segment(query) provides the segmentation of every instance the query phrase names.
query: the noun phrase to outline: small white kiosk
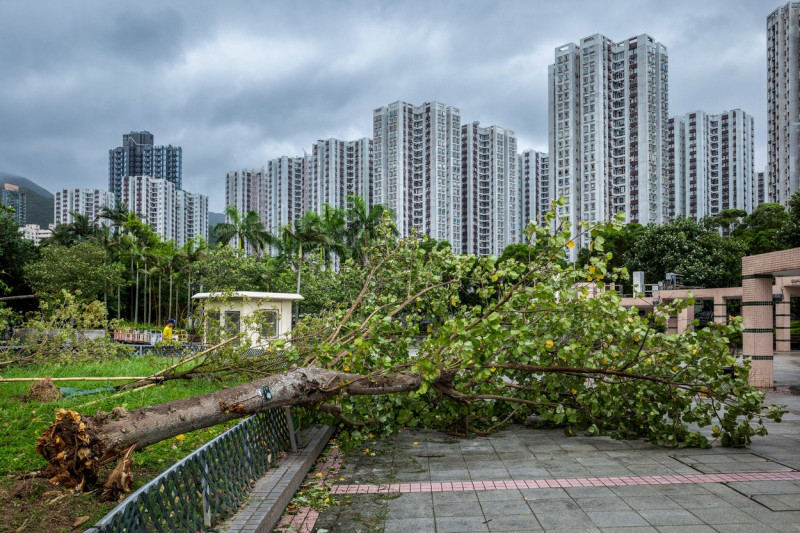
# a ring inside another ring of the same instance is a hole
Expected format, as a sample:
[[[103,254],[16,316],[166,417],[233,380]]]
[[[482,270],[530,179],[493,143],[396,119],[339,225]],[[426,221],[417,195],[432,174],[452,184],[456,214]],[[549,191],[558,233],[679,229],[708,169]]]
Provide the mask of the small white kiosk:
[[[304,299],[300,294],[242,291],[229,292],[199,293],[191,297],[203,307],[206,320],[217,320],[220,328],[227,329],[231,333],[248,337],[254,347],[263,346],[278,338],[288,339],[292,324],[292,301]]]

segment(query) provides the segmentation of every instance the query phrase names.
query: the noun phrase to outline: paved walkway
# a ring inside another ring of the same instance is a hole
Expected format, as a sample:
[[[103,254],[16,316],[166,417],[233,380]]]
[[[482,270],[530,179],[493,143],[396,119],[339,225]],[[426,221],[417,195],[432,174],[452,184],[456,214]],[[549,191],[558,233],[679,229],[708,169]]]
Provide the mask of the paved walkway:
[[[434,532],[438,533],[568,531],[678,531],[682,532],[705,531],[800,531],[800,395],[769,394],[768,402],[787,404],[790,411],[781,424],[769,424],[770,436],[756,439],[751,448],[667,449],[636,441],[617,441],[603,437],[565,437],[561,431],[511,427],[490,438],[456,439],[435,431],[402,432],[391,440],[314,475],[332,481],[332,492],[341,503],[318,514],[303,511],[285,518],[283,524],[298,532]],[[781,391],[800,384],[800,354],[776,355],[776,380]]]

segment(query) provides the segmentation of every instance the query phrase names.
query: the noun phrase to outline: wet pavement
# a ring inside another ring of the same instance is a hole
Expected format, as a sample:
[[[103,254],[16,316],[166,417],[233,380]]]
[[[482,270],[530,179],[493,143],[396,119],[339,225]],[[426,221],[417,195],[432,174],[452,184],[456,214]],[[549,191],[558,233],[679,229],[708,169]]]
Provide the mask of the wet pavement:
[[[800,531],[800,396],[788,394],[792,386],[800,386],[800,354],[775,354],[776,389],[782,392],[768,393],[768,403],[786,404],[789,411],[781,424],[768,423],[769,436],[755,439],[750,448],[677,449],[658,447],[642,441],[619,441],[604,437],[565,437],[560,430],[534,430],[516,425],[487,438],[456,439],[442,433],[430,431],[403,432],[343,461],[336,455],[320,463],[327,466],[311,476],[327,479],[337,504],[319,513],[302,510],[286,517],[279,531],[404,533],[409,532],[447,532],[624,531],[698,532],[705,531]]]

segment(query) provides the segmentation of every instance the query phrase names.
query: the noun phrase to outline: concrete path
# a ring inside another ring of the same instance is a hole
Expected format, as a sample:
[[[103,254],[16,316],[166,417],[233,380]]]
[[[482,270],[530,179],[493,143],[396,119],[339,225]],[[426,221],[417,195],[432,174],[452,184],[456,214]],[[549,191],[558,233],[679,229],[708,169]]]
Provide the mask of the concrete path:
[[[781,424],[769,424],[769,437],[756,439],[750,449],[666,449],[638,441],[617,441],[603,437],[565,437],[561,431],[512,427],[490,438],[454,439],[442,433],[424,431],[404,432],[374,449],[347,459],[333,479],[333,494],[342,503],[308,519],[291,521],[293,531],[316,532],[380,532],[385,533],[434,532],[438,533],[568,531],[659,531],[663,532],[744,531],[800,531],[800,396],[787,394],[794,385],[800,393],[800,354],[775,354],[776,377],[779,393],[769,393],[769,403],[787,404],[790,412]]]

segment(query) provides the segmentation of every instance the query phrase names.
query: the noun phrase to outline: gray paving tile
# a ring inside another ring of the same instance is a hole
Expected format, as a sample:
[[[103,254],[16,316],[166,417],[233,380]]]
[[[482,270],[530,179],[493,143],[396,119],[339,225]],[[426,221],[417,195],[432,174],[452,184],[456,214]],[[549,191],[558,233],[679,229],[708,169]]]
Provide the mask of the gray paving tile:
[[[717,530],[708,525],[681,525],[679,526],[661,526],[657,528],[660,533],[717,533]]]
[[[586,512],[593,511],[628,511],[632,508],[621,498],[614,496],[615,497],[591,498],[575,498],[575,502]]]
[[[711,508],[719,507],[722,503],[721,498],[715,495],[707,494],[670,494],[670,498],[671,498],[683,507],[688,509]]]
[[[517,499],[522,500],[522,496],[520,491],[515,489],[511,489],[509,490],[492,490],[476,491],[476,495],[481,502],[494,501],[506,501],[512,499]]]
[[[564,489],[558,488],[548,488],[546,489],[520,489],[520,492],[526,501],[538,501],[548,499],[564,499],[569,498],[569,496]]]
[[[704,523],[711,525],[736,524],[741,523],[757,523],[757,519],[743,511],[732,506],[724,506],[720,507],[707,509],[694,509],[690,511]]]
[[[617,496],[610,487],[573,487],[565,489],[569,496],[576,498],[616,498]]]
[[[713,526],[715,530],[721,533],[771,533],[781,530],[767,526],[762,523],[745,522],[740,524],[728,524]],[[799,530],[795,529],[793,530],[795,533]]]
[[[395,518],[403,517],[416,518],[433,518],[433,502],[431,494],[404,494],[399,498],[387,501],[387,516],[391,515]]]
[[[485,516],[495,518],[501,516],[508,516],[531,515],[532,511],[526,502],[520,497],[512,499],[505,501],[481,501],[481,508]]]
[[[649,524],[656,526],[693,525],[703,525],[703,521],[688,510],[680,509],[671,509],[667,510],[655,509],[643,510],[636,510]]]
[[[435,525],[437,533],[468,533],[489,532],[488,526],[485,518],[481,515],[475,515],[471,516],[449,517],[436,518]]]
[[[535,516],[545,531],[564,530],[574,530],[578,528],[595,528],[596,526],[589,516],[579,509],[566,513],[562,511],[546,512],[542,512],[534,511]]]
[[[663,495],[633,496],[627,496],[627,495],[622,498],[629,506],[635,510],[658,510],[681,509],[682,507],[673,500]]]
[[[433,505],[441,503],[450,503],[454,502],[471,503],[477,505],[478,503],[478,497],[476,491],[457,491],[453,492],[438,492],[432,493]]]
[[[572,511],[581,510],[580,506],[571,498],[551,499],[545,499],[533,501],[526,498],[528,505],[533,512],[538,513],[542,512],[567,511]]]
[[[652,532],[658,533],[658,529],[650,526],[634,526],[632,527],[605,527],[600,530],[604,533],[654,533]]]
[[[438,518],[441,517],[468,516],[476,513],[479,509],[475,502],[445,502],[441,503],[434,503],[433,508],[434,515]]]
[[[601,528],[612,527],[643,526],[649,525],[639,514],[634,511],[591,511],[586,513],[594,523],[596,525]]]
[[[491,533],[519,532],[537,532],[543,530],[536,518],[532,513],[525,516],[487,517],[487,525]]]
[[[424,532],[435,532],[434,524],[431,519],[419,518],[386,518],[384,525],[383,533],[395,533]]]

